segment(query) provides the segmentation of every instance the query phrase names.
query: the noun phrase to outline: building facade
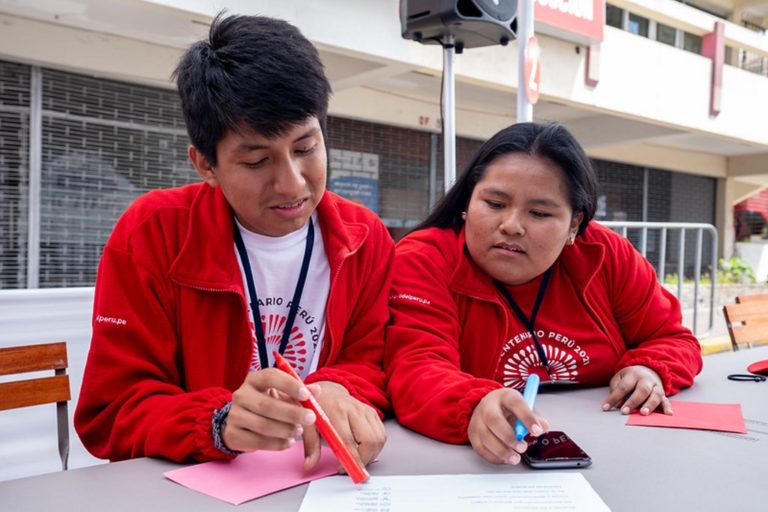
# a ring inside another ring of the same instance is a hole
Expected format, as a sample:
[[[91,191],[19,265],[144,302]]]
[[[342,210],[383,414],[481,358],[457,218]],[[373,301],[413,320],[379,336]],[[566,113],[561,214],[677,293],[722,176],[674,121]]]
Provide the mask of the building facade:
[[[206,36],[207,26],[222,4],[231,12],[268,14],[294,23],[318,46],[334,90],[328,126],[329,187],[376,210],[396,238],[423,218],[444,190],[440,98],[442,49],[402,39],[397,0],[324,0],[192,2],[177,0],[81,0],[65,3],[43,0],[28,4],[0,1],[0,289],[92,286],[101,249],[119,215],[136,196],[149,190],[198,181],[186,157],[187,138],[170,74],[187,44]],[[532,113],[536,121],[560,121],[570,128],[586,148],[600,177],[598,220],[705,222],[717,225],[723,255],[731,254],[735,237],[733,206],[768,184],[768,132],[759,126],[768,116],[768,38],[765,34],[767,7],[738,8],[738,2],[613,1],[603,2],[536,0],[536,30],[541,50],[541,96]],[[516,119],[517,42],[508,45],[469,49],[455,57],[457,154],[458,172],[483,140]],[[579,33],[579,22],[598,23],[600,35]]]

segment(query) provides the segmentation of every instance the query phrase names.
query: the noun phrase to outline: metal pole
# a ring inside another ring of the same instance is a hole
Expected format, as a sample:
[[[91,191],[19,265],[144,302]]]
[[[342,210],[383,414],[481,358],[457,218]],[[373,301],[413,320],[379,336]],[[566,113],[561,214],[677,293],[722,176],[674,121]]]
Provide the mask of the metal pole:
[[[662,228],[659,249],[659,268],[657,274],[659,280],[663,285],[665,278],[666,255],[667,233],[667,228]]]
[[[694,280],[694,286],[693,299],[694,303],[693,314],[693,332],[696,333],[698,324],[698,310],[699,284],[701,276],[702,255],[703,237],[703,229],[699,228],[697,231],[695,253]]]
[[[444,189],[446,193],[453,184],[455,179],[455,86],[453,64],[454,50],[454,36],[451,34],[447,34],[443,43],[444,53],[443,78],[443,127],[444,143],[443,147],[444,167]]]
[[[41,213],[41,180],[42,140],[42,73],[40,68],[32,65],[30,80],[30,124],[29,147],[29,195],[27,257],[27,288],[33,289],[39,287],[40,243]]]
[[[526,90],[525,75],[525,55],[528,39],[534,35],[534,7],[533,0],[520,0],[518,3],[518,30],[517,34],[518,52],[518,81],[517,104],[517,111],[516,115],[517,122],[531,122],[533,119],[533,107],[528,98]]]
[[[428,194],[428,203],[429,211],[430,213],[436,202],[437,188],[437,159],[438,135],[433,132],[430,136],[430,154],[429,171]]]
[[[679,246],[678,255],[678,275],[677,292],[677,296],[681,303],[683,302],[682,291],[682,286],[684,278],[685,256],[685,244],[686,230],[684,227],[680,232]]]
[[[717,268],[718,258],[717,254],[718,244],[718,232],[714,229],[710,232],[712,239],[712,247],[711,249],[712,255],[710,271],[711,284],[710,305],[709,325],[707,333],[712,331],[714,324],[714,313],[716,301],[716,286]]]

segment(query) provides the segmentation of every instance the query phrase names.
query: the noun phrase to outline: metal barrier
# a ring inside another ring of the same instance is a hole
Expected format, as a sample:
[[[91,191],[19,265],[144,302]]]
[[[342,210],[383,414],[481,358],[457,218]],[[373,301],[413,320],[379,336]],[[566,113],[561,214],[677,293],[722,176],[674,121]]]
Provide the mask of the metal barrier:
[[[656,270],[658,280],[663,284],[666,276],[667,256],[667,248],[670,232],[678,235],[676,256],[677,262],[676,274],[677,278],[677,297],[683,304],[683,282],[685,278],[686,256],[686,236],[690,233],[695,233],[695,251],[692,263],[693,295],[692,301],[693,317],[691,329],[696,337],[706,337],[712,330],[714,325],[716,276],[718,259],[717,254],[718,235],[715,227],[711,224],[701,223],[634,222],[622,221],[600,221],[601,224],[618,232],[626,238],[630,239],[641,254],[653,264]],[[703,255],[703,240],[705,232],[710,234],[711,242],[711,261],[709,266],[710,280],[710,292],[709,317],[706,331],[699,333],[698,324],[699,291],[701,282]],[[649,231],[654,235],[654,254],[655,264],[649,256]],[[630,238],[635,232],[639,232],[639,241],[635,242]]]

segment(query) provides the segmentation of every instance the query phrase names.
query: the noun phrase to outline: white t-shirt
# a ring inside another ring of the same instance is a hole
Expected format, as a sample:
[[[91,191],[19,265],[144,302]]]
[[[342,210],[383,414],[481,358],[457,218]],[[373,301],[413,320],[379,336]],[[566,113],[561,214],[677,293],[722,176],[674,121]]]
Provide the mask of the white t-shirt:
[[[305,251],[309,222],[301,229],[281,237],[272,237],[254,233],[247,230],[235,219],[247,252],[256,291],[270,367],[274,364],[272,352],[278,350],[299,276]],[[325,329],[325,314],[330,285],[330,268],[324,248],[322,235],[316,211],[312,215],[315,237],[307,277],[290,337],[283,355],[294,367],[303,379],[317,368]],[[254,350],[251,359],[251,370],[257,370],[263,367],[259,358],[257,341],[250,304],[247,282],[236,246],[235,251],[239,262],[246,296]]]

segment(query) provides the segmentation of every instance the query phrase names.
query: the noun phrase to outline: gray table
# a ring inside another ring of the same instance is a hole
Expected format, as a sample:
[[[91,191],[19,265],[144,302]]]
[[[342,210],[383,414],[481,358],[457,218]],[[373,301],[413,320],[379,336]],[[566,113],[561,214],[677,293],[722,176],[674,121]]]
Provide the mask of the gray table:
[[[592,456],[594,463],[582,473],[613,511],[697,511],[764,510],[768,503],[768,383],[734,382],[725,379],[728,373],[744,373],[747,363],[768,358],[768,347],[705,357],[705,366],[695,385],[674,398],[689,401],[741,403],[749,434],[740,435],[690,430],[625,426],[626,417],[614,411],[606,413],[599,410],[606,388],[541,393],[536,407],[550,421],[553,430],[564,430]],[[146,458],[3,482],[0,482],[0,511],[99,511],[112,512],[144,510],[183,511],[233,511],[233,506],[187,489],[164,478],[161,473],[179,466],[170,462]],[[379,462],[370,467],[371,475],[486,473],[516,473],[533,471],[525,466],[499,467],[483,462],[469,447],[442,444],[406,430],[390,420],[387,427],[389,438]],[[238,511],[291,511],[299,508],[307,486],[301,486],[240,505]]]

